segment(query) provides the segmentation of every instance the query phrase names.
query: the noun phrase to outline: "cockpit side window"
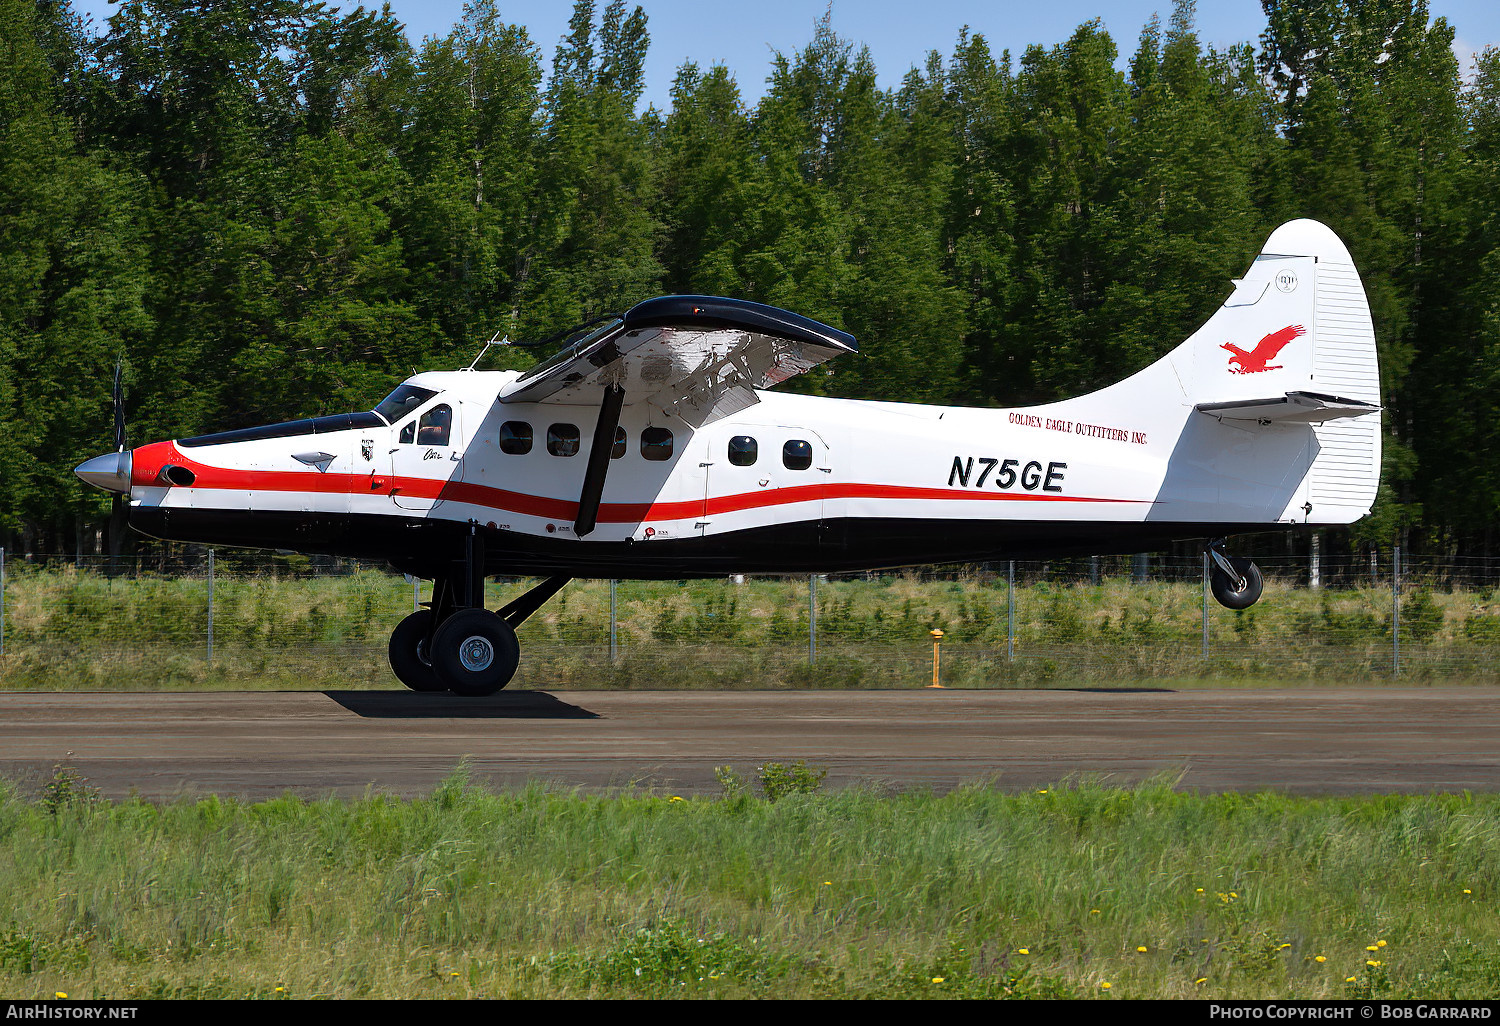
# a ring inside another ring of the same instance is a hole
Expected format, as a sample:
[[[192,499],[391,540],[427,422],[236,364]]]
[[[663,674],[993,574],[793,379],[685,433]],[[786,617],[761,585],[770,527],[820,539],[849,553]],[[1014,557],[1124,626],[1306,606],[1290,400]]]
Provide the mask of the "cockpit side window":
[[[448,446],[450,442],[452,412],[449,404],[440,404],[427,411],[420,419],[417,434],[418,444],[436,446]]]
[[[405,425],[400,434],[399,439],[399,444],[411,444],[415,442],[416,420]]]

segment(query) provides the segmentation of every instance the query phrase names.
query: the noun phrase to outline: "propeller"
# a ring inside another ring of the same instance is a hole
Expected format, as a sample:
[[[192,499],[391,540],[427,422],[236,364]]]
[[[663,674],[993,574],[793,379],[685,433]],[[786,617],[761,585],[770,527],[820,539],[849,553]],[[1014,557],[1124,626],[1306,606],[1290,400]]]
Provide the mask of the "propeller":
[[[118,465],[123,463],[127,449],[123,386],[123,356],[117,359],[112,390],[114,439]],[[112,499],[112,504],[108,527],[108,547],[111,560],[119,558],[121,545],[127,530],[128,522],[127,492],[114,491]]]
[[[114,376],[113,391],[114,438],[117,452],[124,452],[126,445],[125,419],[122,382],[123,356],[117,360]]]

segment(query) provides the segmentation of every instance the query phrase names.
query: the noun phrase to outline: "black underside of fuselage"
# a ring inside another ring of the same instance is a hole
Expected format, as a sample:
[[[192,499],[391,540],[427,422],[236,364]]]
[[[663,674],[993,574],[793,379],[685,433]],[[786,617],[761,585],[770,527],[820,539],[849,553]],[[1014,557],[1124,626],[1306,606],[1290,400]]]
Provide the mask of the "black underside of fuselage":
[[[678,579],[745,574],[797,574],[860,571],[929,564],[1120,554],[1157,550],[1173,542],[1286,529],[1292,525],[1213,523],[952,520],[881,518],[848,518],[767,526],[701,537],[596,543],[569,537],[542,537],[440,519],[320,513],[134,507],[130,513],[130,527],[157,538],[219,546],[287,550],[387,562],[400,571],[431,579],[465,555],[471,530],[482,536],[486,575],[560,576],[626,579]]]

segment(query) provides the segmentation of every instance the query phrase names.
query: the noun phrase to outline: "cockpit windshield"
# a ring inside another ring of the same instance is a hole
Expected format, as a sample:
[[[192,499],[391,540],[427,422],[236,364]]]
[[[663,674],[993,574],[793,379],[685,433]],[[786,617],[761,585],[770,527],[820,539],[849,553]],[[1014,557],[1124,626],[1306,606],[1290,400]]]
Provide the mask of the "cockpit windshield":
[[[433,390],[409,384],[401,384],[376,407],[374,412],[383,417],[388,424],[393,424],[408,413],[414,410],[437,393]]]

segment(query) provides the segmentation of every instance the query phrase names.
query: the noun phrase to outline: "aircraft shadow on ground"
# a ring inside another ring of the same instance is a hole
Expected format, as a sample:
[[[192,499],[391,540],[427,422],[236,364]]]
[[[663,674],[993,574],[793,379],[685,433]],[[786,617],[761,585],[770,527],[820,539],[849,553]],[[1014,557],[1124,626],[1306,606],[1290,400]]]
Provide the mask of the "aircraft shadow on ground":
[[[461,719],[599,719],[598,713],[562,701],[543,691],[502,692],[491,696],[472,698],[459,697],[446,692],[432,694],[390,691],[323,691],[324,695],[354,714],[364,718],[420,719],[425,718]]]

